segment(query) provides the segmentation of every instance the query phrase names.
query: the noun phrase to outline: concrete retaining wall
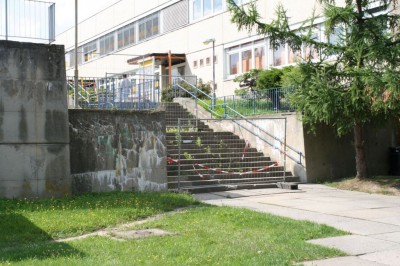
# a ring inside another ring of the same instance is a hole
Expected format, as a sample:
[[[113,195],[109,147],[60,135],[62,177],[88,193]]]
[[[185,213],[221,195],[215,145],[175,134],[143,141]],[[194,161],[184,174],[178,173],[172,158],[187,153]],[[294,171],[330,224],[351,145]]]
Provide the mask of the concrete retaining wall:
[[[93,110],[69,110],[71,147],[71,163],[72,187],[74,193],[91,192],[100,192],[117,190],[126,191],[162,191],[167,190],[166,155],[165,135],[165,112],[127,111]]]
[[[293,147],[297,150],[302,153],[301,160],[301,164],[295,162],[301,158],[288,148],[288,154],[297,160],[286,159],[287,170],[299,177],[301,182],[311,182],[332,180],[344,177],[355,176],[356,172],[355,165],[355,153],[353,143],[353,134],[348,134],[340,138],[336,136],[335,131],[331,128],[325,125],[319,125],[316,129],[316,133],[310,133],[301,121],[301,116],[294,113],[282,114],[252,117],[252,121],[260,127],[271,133],[282,140],[284,136],[284,127],[281,120],[272,120],[275,118],[287,118],[287,144]],[[387,175],[389,170],[389,155],[388,148],[396,145],[397,136],[398,130],[395,122],[389,120],[382,124],[371,124],[366,126],[364,130],[366,158],[370,175]],[[251,132],[241,129],[229,120],[221,122],[215,121],[206,123],[216,131],[231,131],[250,142],[251,146],[257,149],[281,164],[283,163],[283,155],[275,147],[279,147],[279,142],[275,141],[269,137],[262,134],[260,130],[244,122]],[[197,114],[200,119],[207,119],[211,118],[210,113],[206,111],[198,105],[196,110],[194,100],[186,98],[177,98],[173,101],[178,102],[190,111]],[[274,144],[274,148],[260,140],[260,137],[266,139]]]
[[[0,197],[12,198],[37,197],[57,197],[70,193],[69,150],[67,99],[65,76],[64,47],[62,46],[0,41],[0,193]]]

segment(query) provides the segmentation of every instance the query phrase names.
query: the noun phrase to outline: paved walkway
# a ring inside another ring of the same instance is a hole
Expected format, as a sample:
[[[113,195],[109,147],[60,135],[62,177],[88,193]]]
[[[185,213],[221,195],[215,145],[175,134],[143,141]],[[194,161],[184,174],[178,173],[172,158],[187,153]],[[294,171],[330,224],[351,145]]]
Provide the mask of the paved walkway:
[[[352,233],[352,235],[311,240],[309,242],[336,248],[345,252],[350,256],[307,262],[303,264],[308,265],[360,265],[364,266],[375,265],[400,265],[400,197],[370,194],[358,192],[340,190],[321,185],[305,184],[299,186],[299,190],[266,189],[244,190],[198,194],[194,196],[208,204],[241,207],[300,220],[308,220],[329,225],[342,230]]]

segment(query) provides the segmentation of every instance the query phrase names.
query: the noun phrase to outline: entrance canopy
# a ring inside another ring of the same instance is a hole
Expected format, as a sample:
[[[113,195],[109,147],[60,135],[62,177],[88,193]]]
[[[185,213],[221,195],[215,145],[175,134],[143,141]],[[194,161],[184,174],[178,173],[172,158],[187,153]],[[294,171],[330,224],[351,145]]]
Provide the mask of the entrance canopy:
[[[168,67],[170,65],[174,65],[186,62],[186,58],[185,54],[173,54],[169,52],[170,53],[152,53],[146,54],[142,56],[138,56],[127,60],[127,63],[131,65],[137,65],[153,57],[155,61],[155,65],[160,65]]]
[[[127,63],[131,65],[138,65],[145,61],[150,59],[154,61],[154,65],[157,66],[161,65],[162,66],[168,67],[168,85],[171,85],[172,81],[172,66],[178,64],[186,62],[186,58],[185,54],[172,54],[170,50],[168,53],[150,53],[142,56],[138,56],[127,60]]]

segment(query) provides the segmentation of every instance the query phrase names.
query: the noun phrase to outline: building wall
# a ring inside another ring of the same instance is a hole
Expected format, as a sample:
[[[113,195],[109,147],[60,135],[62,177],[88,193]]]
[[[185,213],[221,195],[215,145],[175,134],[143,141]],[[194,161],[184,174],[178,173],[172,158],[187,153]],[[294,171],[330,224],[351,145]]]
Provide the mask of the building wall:
[[[46,45],[5,41],[0,41],[0,178],[0,197],[12,198],[55,197],[66,195],[70,193],[69,150],[69,144],[67,102],[67,96],[65,78],[64,47],[56,45]]]
[[[165,132],[165,112],[93,110],[81,110],[69,109],[70,122],[71,150],[71,169],[73,193],[94,192],[102,192],[118,190],[123,191],[162,191],[167,190],[166,157]]]
[[[121,50],[114,52],[110,55],[102,56],[79,66],[79,72],[81,77],[104,77],[108,73],[119,73],[131,71],[136,67],[126,64],[127,60],[134,57],[150,53],[166,53],[170,50],[174,53],[186,53],[186,75],[195,75],[207,82],[212,80],[212,64],[194,67],[194,61],[204,60],[208,57],[212,57],[212,44],[204,45],[203,41],[210,38],[215,38],[215,53],[217,60],[215,71],[217,87],[217,96],[233,94],[238,85],[232,81],[233,77],[227,75],[227,68],[226,49],[230,47],[265,37],[259,36],[254,32],[238,31],[236,26],[230,22],[231,14],[225,11],[195,20],[189,18],[189,23],[172,31],[166,32],[161,31],[159,35]],[[181,1],[157,1],[153,0],[143,5],[142,1],[123,0],[79,24],[79,45],[84,44],[131,22],[139,19],[155,11],[166,7]],[[288,14],[291,18],[293,23],[298,23],[310,17],[314,7],[318,7],[314,0],[292,1],[287,0],[282,2],[288,10]],[[280,1],[276,0],[257,1],[258,9],[263,19],[269,22],[274,16],[276,7]],[[56,37],[56,43],[65,44],[67,52],[74,48],[74,29],[72,28]],[[67,70],[67,75],[73,76],[73,67]],[[266,50],[267,57],[271,58],[272,50]],[[190,18],[189,9],[188,14]]]

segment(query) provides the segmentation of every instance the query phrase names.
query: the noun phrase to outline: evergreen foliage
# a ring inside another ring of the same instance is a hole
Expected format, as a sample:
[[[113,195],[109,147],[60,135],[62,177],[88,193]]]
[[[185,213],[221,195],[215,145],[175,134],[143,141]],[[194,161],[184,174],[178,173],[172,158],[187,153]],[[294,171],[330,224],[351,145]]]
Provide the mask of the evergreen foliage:
[[[276,49],[282,44],[286,44],[294,51],[300,51],[306,47],[309,52],[298,64],[298,72],[291,81],[296,87],[295,93],[291,100],[303,115],[303,122],[313,129],[320,123],[328,124],[336,130],[338,135],[343,135],[353,130],[356,159],[357,177],[363,178],[367,176],[364,147],[364,141],[362,133],[364,125],[382,115],[398,115],[400,106],[400,73],[399,69],[400,47],[400,37],[398,33],[400,17],[396,11],[398,7],[397,0],[347,0],[343,3],[335,0],[318,0],[319,4],[307,20],[298,28],[292,29],[286,10],[282,5],[278,5],[276,12],[276,18],[269,23],[263,22],[257,10],[255,2],[242,6],[237,6],[233,0],[227,0],[229,9],[232,15],[232,22],[236,24],[239,30],[245,30],[269,37],[272,47]],[[328,41],[322,42],[314,38],[313,32],[316,17],[324,17],[324,33]]]

